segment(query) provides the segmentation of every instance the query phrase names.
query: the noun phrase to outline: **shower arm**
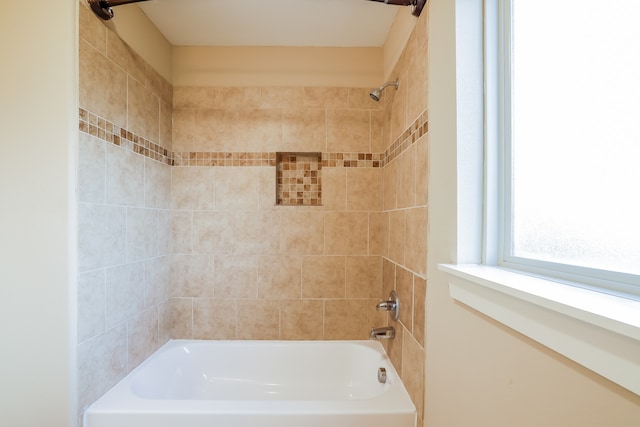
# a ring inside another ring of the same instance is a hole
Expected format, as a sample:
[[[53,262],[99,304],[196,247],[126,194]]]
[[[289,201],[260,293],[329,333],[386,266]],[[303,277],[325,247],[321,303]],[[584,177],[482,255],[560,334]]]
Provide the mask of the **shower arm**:
[[[371,1],[379,2],[391,5],[404,6],[413,6],[412,15],[419,17],[427,1],[428,0],[368,0]]]
[[[133,3],[146,1],[148,0],[87,0],[88,3],[93,12],[99,17],[104,20],[109,20],[113,18],[114,14],[111,8],[117,6]]]

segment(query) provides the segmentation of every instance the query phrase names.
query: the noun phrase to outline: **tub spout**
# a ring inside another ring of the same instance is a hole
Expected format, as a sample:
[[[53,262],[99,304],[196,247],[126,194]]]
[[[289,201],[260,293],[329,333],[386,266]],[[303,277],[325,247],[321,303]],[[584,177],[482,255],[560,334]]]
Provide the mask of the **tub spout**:
[[[371,329],[369,338],[372,339],[391,339],[395,337],[395,329],[391,326],[386,327],[374,328]]]

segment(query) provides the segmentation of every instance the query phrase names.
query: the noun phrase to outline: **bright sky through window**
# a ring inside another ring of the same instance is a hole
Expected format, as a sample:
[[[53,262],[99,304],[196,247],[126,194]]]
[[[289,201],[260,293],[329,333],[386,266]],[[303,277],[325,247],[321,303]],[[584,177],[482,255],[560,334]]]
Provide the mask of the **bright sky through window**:
[[[512,256],[593,268],[640,274],[640,0],[513,0],[513,137]]]

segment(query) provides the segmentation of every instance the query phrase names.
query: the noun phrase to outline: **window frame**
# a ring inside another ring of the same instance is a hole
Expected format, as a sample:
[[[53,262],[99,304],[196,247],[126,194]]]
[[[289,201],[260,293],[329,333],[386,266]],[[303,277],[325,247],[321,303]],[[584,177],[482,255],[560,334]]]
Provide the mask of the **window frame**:
[[[485,242],[484,250],[497,253],[496,265],[520,271],[524,273],[538,275],[573,285],[630,298],[640,300],[640,276],[626,273],[522,257],[512,255],[510,249],[513,240],[512,203],[513,190],[512,185],[512,134],[513,107],[512,102],[512,82],[513,74],[511,56],[513,51],[512,40],[513,29],[512,0],[497,0],[497,22],[498,30],[495,36],[486,35],[485,43],[496,43],[497,49],[496,58],[485,58],[489,61],[497,61],[498,97],[494,110],[488,110],[487,120],[494,120],[498,135],[493,136],[488,134],[485,142],[486,146],[497,145],[489,153],[498,158],[493,163],[485,162],[485,178],[492,174],[491,168],[498,167],[497,185],[493,183],[493,189],[485,192],[486,206],[497,203],[497,219],[499,224],[494,231],[498,235]],[[496,214],[487,211],[486,218]],[[485,44],[485,55],[489,51]],[[492,118],[492,113],[498,117]],[[486,160],[491,158],[488,154]],[[484,178],[490,183],[490,179]]]

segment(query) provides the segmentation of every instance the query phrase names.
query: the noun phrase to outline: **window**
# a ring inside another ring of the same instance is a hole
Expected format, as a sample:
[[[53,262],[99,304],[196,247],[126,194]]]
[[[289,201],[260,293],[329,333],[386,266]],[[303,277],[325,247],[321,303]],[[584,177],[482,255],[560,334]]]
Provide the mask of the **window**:
[[[640,218],[635,186],[640,183],[639,131],[634,126],[634,118],[640,115],[638,86],[632,78],[640,69],[633,61],[640,51],[640,34],[635,34],[633,24],[640,16],[635,0],[615,0],[597,3],[592,0],[479,0],[475,2],[456,2],[456,152],[455,264],[438,264],[438,269],[447,274],[450,296],[639,395],[640,389],[640,299],[638,249],[640,237],[635,219]],[[477,116],[476,105],[469,97],[484,98],[484,133],[475,131],[469,118]],[[478,22],[484,25],[484,61],[477,58]],[[448,194],[433,192],[436,218],[444,217],[436,202],[446,203]],[[432,168],[440,179],[449,176],[438,168]],[[475,151],[484,135],[484,153]],[[446,224],[438,238],[444,237],[451,224]],[[450,253],[441,253],[439,259],[450,259]]]
[[[597,0],[503,0],[504,56],[502,64],[504,87],[503,105],[504,133],[503,213],[500,264],[640,296],[640,77],[640,3],[636,0],[614,0],[604,3]]]

